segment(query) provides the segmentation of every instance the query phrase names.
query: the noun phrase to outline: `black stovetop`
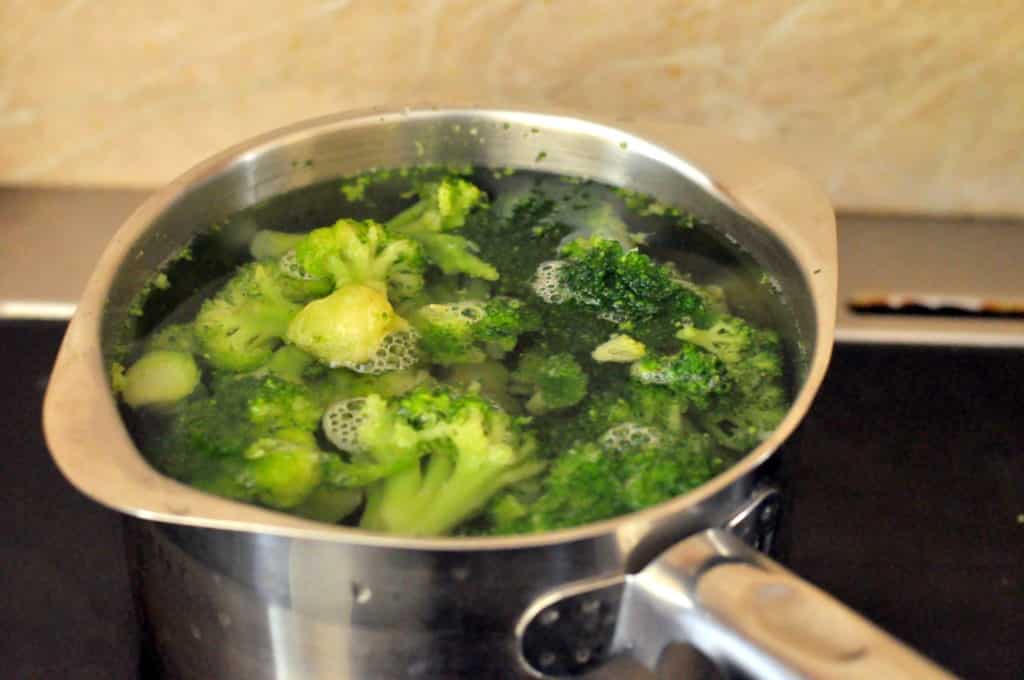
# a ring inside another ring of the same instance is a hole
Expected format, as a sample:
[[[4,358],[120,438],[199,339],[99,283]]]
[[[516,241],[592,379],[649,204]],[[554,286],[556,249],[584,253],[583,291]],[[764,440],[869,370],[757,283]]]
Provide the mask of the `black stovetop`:
[[[780,561],[958,674],[970,678],[1020,678],[1024,667],[1024,581],[1024,413],[1024,351],[839,345],[822,392],[786,454],[787,506],[779,541]],[[6,444],[0,458],[0,523],[7,537],[0,544],[0,677],[114,679],[144,677],[117,515],[88,501],[64,482],[46,451],[40,429],[40,403],[64,323],[0,323],[0,343],[7,387],[0,409],[0,431]]]

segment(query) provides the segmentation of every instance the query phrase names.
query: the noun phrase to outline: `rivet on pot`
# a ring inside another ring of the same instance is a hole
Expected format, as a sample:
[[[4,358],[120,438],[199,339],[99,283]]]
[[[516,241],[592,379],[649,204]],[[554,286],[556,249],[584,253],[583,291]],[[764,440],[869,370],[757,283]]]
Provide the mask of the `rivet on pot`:
[[[358,604],[366,604],[372,599],[372,591],[371,589],[356,582],[352,582],[352,594],[354,601]]]

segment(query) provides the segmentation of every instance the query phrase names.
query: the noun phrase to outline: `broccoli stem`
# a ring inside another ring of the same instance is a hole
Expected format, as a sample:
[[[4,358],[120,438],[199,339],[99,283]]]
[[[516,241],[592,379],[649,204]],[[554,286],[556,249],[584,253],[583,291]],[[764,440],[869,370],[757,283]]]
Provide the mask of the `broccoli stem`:
[[[302,241],[306,234],[300,233],[290,233],[268,230],[261,230],[256,233],[250,242],[250,253],[254,259],[279,258],[294,248]]]
[[[126,404],[134,408],[145,406],[167,406],[183,399],[193,392],[200,380],[200,371],[192,355],[183,352],[167,350],[154,350],[145,354],[125,372],[121,386],[123,398]]]

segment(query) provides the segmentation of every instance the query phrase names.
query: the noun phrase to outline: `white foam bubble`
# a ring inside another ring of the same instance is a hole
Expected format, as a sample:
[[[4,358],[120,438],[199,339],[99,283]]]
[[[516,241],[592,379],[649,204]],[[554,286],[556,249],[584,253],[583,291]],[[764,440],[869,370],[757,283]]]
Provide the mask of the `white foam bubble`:
[[[562,260],[550,260],[542,263],[538,266],[531,285],[535,293],[546,303],[557,304],[563,303],[570,299],[570,292],[561,284],[560,273],[567,263]]]
[[[335,402],[326,409],[322,418],[322,425],[327,439],[339,449],[352,453],[360,452],[359,431],[366,419],[365,408],[366,398],[353,398]]]
[[[658,444],[661,439],[661,433],[656,429],[651,427],[630,422],[626,422],[612,427],[601,436],[600,443],[604,448],[614,451],[622,451],[632,449],[641,448]]]
[[[414,330],[410,329],[391,333],[382,340],[375,353],[367,360],[360,362],[341,362],[342,366],[359,373],[375,375],[393,371],[403,370],[413,366],[419,361],[419,351],[418,346],[419,334]]]

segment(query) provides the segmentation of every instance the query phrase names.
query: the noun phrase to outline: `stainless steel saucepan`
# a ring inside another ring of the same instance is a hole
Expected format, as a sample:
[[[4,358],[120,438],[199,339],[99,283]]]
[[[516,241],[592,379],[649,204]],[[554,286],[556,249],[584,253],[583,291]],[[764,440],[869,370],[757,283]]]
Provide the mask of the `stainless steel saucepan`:
[[[770,528],[779,501],[767,465],[804,416],[825,373],[833,340],[837,272],[835,224],[828,201],[817,186],[753,148],[700,128],[634,123],[607,125],[566,115],[487,110],[427,108],[397,112],[364,112],[317,119],[264,135],[204,162],[152,196],[122,227],[101,258],[65,337],[46,395],[44,423],[50,450],[63,473],[80,491],[128,516],[130,554],[139,605],[166,676],[177,678],[480,678],[557,676],[584,672],[612,654],[629,654],[652,667],[669,644],[686,640],[727,670],[768,678],[948,678],[941,669],[746,545]],[[779,286],[781,335],[793,364],[795,401],[776,432],[730,468],[690,493],[640,512],[574,529],[516,537],[407,539],[322,524],[204,494],[158,474],[140,454],[122,422],[107,379],[106,359],[132,329],[131,300],[153,273],[199,232],[239,211],[294,189],[365,170],[441,163],[528,169],[585,177],[654,195],[663,202],[686,207],[752,256]]]

